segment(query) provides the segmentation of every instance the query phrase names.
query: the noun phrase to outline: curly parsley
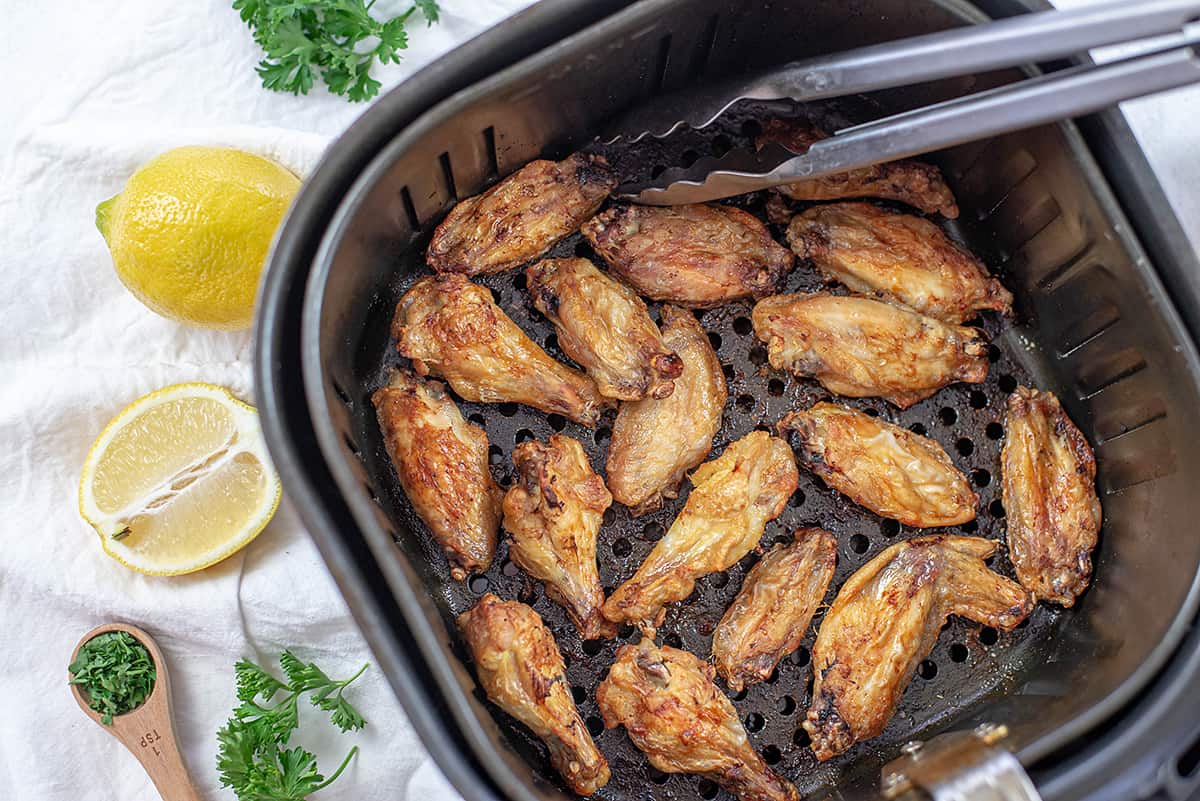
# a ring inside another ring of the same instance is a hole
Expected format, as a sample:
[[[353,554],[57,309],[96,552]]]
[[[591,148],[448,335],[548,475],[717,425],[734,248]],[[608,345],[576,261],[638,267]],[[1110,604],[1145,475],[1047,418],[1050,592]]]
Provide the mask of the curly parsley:
[[[374,0],[236,0],[233,7],[252,31],[253,38],[267,55],[256,68],[264,86],[274,91],[308,94],[318,75],[332,92],[356,102],[370,99],[377,95],[381,84],[369,74],[375,59],[383,64],[400,62],[399,52],[409,45],[405,25],[418,10],[430,26],[439,19],[437,0],[418,0],[404,13],[382,22],[371,15]]]
[[[279,662],[288,681],[282,681],[252,662],[240,660],[235,667],[239,705],[223,728],[219,729],[217,764],[222,786],[232,787],[240,801],[300,801],[336,780],[358,751],[357,746],[352,747],[335,772],[327,780],[318,770],[315,755],[301,747],[286,748],[291,734],[298,726],[298,699],[307,692],[313,705],[331,713],[331,722],[343,732],[360,729],[366,724],[363,716],[343,695],[345,688],[366,670],[367,664],[347,680],[332,680],[316,664],[303,662],[289,651],[283,651]]]
[[[69,665],[70,683],[79,686],[91,709],[101,713],[101,721],[106,725],[111,725],[114,717],[131,711],[142,705],[152,692],[156,678],[155,667],[148,651],[135,637],[124,631],[111,631],[94,636],[81,647],[75,660]]]

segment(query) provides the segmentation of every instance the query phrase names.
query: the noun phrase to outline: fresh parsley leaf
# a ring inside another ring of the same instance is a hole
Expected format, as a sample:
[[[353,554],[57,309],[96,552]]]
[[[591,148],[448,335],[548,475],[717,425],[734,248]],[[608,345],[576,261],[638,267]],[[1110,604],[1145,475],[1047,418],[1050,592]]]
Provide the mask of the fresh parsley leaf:
[[[330,91],[356,102],[365,101],[377,95],[382,84],[369,74],[374,63],[399,63],[401,51],[409,47],[405,24],[418,10],[430,26],[439,20],[438,0],[418,0],[404,13],[383,21],[377,19],[370,13],[375,0],[234,0],[232,5],[266,55],[256,68],[265,88],[299,95],[308,93],[319,75]]]
[[[284,748],[298,725],[298,699],[308,692],[313,705],[330,712],[333,724],[343,731],[362,728],[365,722],[361,714],[343,695],[345,688],[366,670],[366,665],[348,679],[333,680],[314,663],[304,662],[288,650],[280,656],[280,664],[287,679],[286,683],[252,662],[241,660],[235,665],[239,703],[226,725],[218,731],[217,767],[222,785],[233,788],[240,801],[302,801],[310,794],[326,786],[337,778],[357,752],[357,746],[352,747],[336,771],[327,780],[319,773],[315,755],[301,747]],[[276,702],[271,702],[280,692],[283,696]]]

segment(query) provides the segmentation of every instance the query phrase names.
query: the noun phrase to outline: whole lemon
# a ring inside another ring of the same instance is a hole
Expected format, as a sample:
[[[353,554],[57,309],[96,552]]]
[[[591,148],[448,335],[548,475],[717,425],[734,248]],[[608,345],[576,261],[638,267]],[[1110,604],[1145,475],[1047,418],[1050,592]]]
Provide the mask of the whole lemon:
[[[234,149],[190,145],[165,152],[148,162],[133,174],[122,191],[96,208],[96,224],[108,244],[119,280],[151,310],[176,321],[200,327],[233,330],[251,325],[257,284],[273,237],[301,182],[294,174],[268,159]]]

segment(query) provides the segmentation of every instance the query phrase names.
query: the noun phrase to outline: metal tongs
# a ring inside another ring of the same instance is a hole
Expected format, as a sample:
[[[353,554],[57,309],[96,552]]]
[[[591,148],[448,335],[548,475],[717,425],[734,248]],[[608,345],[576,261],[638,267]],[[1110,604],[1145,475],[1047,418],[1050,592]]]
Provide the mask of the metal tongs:
[[[881,44],[792,63],[770,71],[673,93],[623,116],[608,133],[607,141],[665,136],[682,127],[704,128],[741,100],[827,99],[1060,58],[1093,48],[1153,37],[1151,51],[1102,64],[1073,67],[840,130],[797,156],[776,146],[762,151],[735,150],[719,158],[702,158],[686,169],[669,169],[652,182],[619,186],[617,196],[643,204],[670,205],[708,201],[896,160],[1088,113],[1131,99],[1200,81],[1200,0],[1118,0],[1067,11],[1048,11]]]

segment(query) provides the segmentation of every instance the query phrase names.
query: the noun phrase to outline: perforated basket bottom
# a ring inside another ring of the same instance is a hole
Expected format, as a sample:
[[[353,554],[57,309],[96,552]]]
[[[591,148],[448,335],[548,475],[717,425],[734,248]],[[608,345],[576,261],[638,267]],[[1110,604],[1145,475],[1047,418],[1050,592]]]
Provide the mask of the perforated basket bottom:
[[[814,760],[801,724],[811,696],[810,648],[824,613],[819,611],[803,644],[766,681],[731,696],[752,741],[768,763],[808,795],[875,768],[904,742],[954,721],[989,696],[1006,692],[1041,654],[1063,612],[1040,604],[1027,622],[1008,634],[953,618],[903,696],[895,716],[883,735],[823,764]],[[870,514],[801,469],[798,489],[779,518],[768,525],[761,545],[788,540],[796,527],[821,526],[838,536],[838,567],[826,600],[828,604],[847,577],[889,545],[916,534],[944,531],[1004,540],[1004,512],[1000,501],[999,464],[1005,397],[1019,384],[1031,381],[1001,338],[1006,324],[990,315],[977,322],[991,336],[989,378],[981,385],[956,384],[902,412],[880,400],[834,399],[940,441],[980,495],[977,520],[951,529],[915,530]],[[440,581],[442,600],[453,615],[467,610],[485,591],[530,603],[556,635],[579,711],[611,765],[613,779],[597,798],[727,798],[712,782],[693,776],[664,774],[650,767],[621,729],[605,731],[593,695],[620,645],[639,639],[633,627],[625,626],[614,641],[583,641],[560,607],[547,600],[542,588],[507,559],[507,545],[502,542],[491,570],[460,584],[449,579],[444,559],[403,497],[376,433],[371,444],[376,485],[411,530],[420,534],[422,555]],[[769,368],[764,347],[753,335],[749,302],[696,313],[722,363],[728,387],[728,404],[710,459],[720,454],[728,443],[757,428],[771,428],[785,414],[831,396],[814,381],[797,379]],[[460,402],[464,415],[488,431],[492,471],[503,488],[514,482],[511,451],[516,444],[562,431],[580,441],[601,475],[615,413],[609,411],[595,430],[515,404],[490,405]],[[606,512],[598,543],[599,571],[606,594],[631,576],[686,502],[688,485],[679,497],[657,512],[637,518],[616,503]],[[759,557],[754,552],[726,572],[704,577],[688,600],[670,606],[659,634],[661,641],[707,658],[711,653],[711,631],[740,588],[745,572]],[[746,143],[755,131],[753,123],[733,114],[724,126],[642,145],[635,153],[608,149],[609,158],[628,181],[695,158],[697,154]],[[556,359],[571,363],[558,346],[553,327],[532,306],[521,269],[479,279],[516,323]],[[522,726],[492,706],[512,745],[554,780],[544,749]],[[372,312],[371,330],[383,331],[398,298],[420,275],[402,276]],[[811,266],[800,262],[788,281],[787,291],[810,291],[826,287]],[[603,263],[577,234],[555,247],[550,256],[581,255]],[[373,389],[382,384],[388,368],[400,361],[391,342],[375,365]],[[962,225],[949,224],[947,231],[989,261],[989,255]],[[744,198],[739,204],[763,218],[764,195]],[[1012,571],[1002,548],[991,567],[1011,577]],[[772,227],[778,241],[785,241],[779,227]]]

